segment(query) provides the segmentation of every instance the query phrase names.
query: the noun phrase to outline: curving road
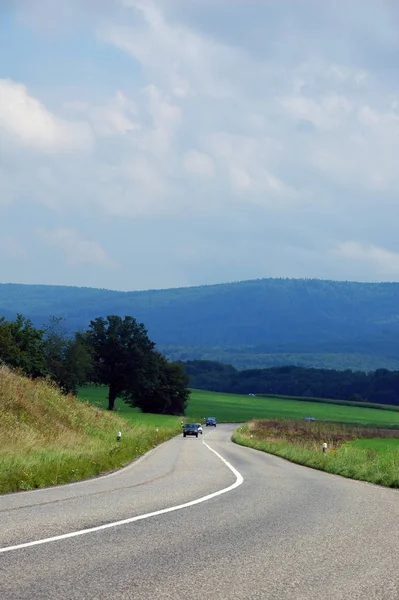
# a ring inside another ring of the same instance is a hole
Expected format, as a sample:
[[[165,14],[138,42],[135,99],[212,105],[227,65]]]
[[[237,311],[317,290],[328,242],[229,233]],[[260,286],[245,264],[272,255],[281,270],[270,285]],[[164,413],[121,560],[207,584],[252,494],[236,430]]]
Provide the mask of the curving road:
[[[234,426],[222,425],[215,430],[204,430],[204,439],[178,437],[157,448],[125,469],[104,477],[50,489],[0,496],[0,600],[125,599],[149,600],[168,599],[327,600],[399,600],[399,492],[318,472],[250,449],[236,446],[229,440]],[[134,521],[139,516],[188,503],[192,505]],[[40,540],[45,542],[37,545],[25,545]],[[192,503],[210,495],[209,499]]]

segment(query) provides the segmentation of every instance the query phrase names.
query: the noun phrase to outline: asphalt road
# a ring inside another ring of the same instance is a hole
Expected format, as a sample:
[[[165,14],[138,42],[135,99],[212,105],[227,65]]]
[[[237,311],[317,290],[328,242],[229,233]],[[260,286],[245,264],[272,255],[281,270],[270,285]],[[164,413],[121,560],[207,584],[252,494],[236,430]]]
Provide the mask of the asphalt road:
[[[166,599],[331,600],[399,600],[399,492],[314,471],[256,451],[234,445],[230,440],[233,426],[221,425],[211,431],[205,428],[203,438],[175,438],[119,472],[92,480],[51,489],[0,496],[0,600],[125,599],[150,600]],[[190,502],[230,487],[230,491],[181,509],[135,521],[41,544],[4,551],[8,547],[93,528]],[[220,459],[224,457],[242,476],[243,481]],[[220,457],[201,442],[206,442]]]

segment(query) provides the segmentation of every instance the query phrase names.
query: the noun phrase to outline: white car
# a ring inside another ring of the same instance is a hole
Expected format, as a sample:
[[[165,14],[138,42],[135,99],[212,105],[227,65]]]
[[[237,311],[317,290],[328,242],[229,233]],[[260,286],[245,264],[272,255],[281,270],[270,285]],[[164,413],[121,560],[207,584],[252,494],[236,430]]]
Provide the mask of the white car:
[[[203,433],[203,429],[201,424],[199,422],[198,425],[198,431],[201,435]]]

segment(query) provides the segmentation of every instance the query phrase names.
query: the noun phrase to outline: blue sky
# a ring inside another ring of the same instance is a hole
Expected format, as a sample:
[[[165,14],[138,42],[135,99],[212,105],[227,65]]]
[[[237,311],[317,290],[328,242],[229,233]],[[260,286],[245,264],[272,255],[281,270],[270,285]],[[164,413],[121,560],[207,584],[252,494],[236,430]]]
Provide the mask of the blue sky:
[[[383,0],[321,2],[314,0],[71,0],[67,4],[49,0],[3,0],[0,4],[0,281],[7,282],[61,284],[128,290],[205,284],[264,277],[301,277],[374,281],[399,281],[399,167],[399,4]]]

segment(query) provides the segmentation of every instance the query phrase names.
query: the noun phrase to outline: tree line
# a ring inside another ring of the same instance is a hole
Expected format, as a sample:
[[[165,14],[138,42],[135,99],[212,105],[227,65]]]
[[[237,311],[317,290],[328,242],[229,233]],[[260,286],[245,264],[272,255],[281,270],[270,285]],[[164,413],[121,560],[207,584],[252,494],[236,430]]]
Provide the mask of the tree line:
[[[264,394],[322,398],[358,401],[367,401],[380,404],[399,405],[399,371],[391,371],[387,369],[379,369],[373,372],[367,373],[360,371],[345,370],[345,371],[287,366],[262,369],[254,369],[238,371],[232,366],[213,361],[187,361],[182,364],[190,378],[190,386],[194,388],[222,392],[242,394]]]
[[[19,313],[14,321],[0,318],[0,362],[32,378],[48,378],[55,382],[64,393],[76,394],[80,386],[89,383],[108,386],[108,410],[114,410],[116,398],[120,397],[129,404],[146,412],[172,414],[184,414],[189,397],[188,378],[183,365],[169,361],[157,350],[154,342],[150,340],[144,324],[129,316],[122,317],[113,315],[91,319],[88,329],[71,334],[68,330],[64,319],[52,316],[48,323],[39,329],[30,320]]]
[[[170,359],[176,362],[184,362],[197,360],[204,361],[211,361],[234,366],[238,371],[269,368],[290,365],[306,368],[333,369],[339,371],[349,370],[370,372],[380,368],[395,370],[399,369],[399,354],[395,357],[393,351],[391,356],[379,355],[372,346],[372,342],[363,353],[344,351],[345,345],[330,352],[309,352],[304,348],[295,352],[287,351],[264,353],[248,346],[237,346],[233,348],[225,347],[177,346],[158,344],[160,351]]]

